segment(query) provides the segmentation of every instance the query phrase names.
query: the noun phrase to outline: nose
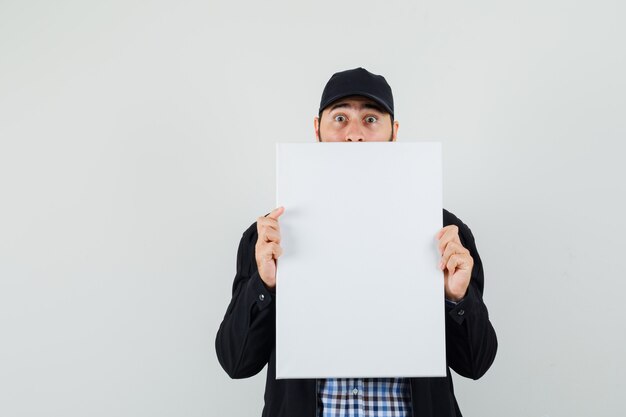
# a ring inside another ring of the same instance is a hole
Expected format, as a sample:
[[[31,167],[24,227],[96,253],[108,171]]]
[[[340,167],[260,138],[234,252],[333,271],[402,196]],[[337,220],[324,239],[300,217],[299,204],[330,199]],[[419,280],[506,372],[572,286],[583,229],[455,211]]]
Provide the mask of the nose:
[[[359,121],[352,120],[349,125],[346,131],[345,141],[350,142],[364,142],[364,135],[361,127]]]

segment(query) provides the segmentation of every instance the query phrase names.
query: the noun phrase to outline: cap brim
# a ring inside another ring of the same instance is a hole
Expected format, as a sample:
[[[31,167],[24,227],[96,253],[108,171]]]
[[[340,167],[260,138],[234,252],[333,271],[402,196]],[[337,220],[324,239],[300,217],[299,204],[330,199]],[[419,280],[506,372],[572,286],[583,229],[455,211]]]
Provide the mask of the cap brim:
[[[378,104],[390,114],[393,116],[394,114],[387,104],[385,104],[383,100],[375,95],[366,92],[358,91],[354,91],[352,92],[344,93],[332,97],[327,100],[321,106],[319,110],[320,113],[326,108],[333,103],[343,98],[353,96],[361,96],[369,98],[376,102]]]

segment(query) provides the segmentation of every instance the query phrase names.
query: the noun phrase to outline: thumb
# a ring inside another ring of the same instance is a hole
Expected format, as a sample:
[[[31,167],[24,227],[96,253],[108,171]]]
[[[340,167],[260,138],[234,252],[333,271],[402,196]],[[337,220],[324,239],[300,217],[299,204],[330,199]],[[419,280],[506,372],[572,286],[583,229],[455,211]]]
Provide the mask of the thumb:
[[[267,217],[277,220],[280,215],[282,215],[284,211],[284,207],[282,206],[280,206],[267,215]]]

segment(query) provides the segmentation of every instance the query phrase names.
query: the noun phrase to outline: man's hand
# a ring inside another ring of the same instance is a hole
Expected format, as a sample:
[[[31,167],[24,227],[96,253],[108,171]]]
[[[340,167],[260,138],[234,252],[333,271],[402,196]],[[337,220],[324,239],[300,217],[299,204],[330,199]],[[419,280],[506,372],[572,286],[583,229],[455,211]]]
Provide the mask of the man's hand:
[[[282,206],[275,209],[266,216],[262,216],[257,219],[258,240],[255,246],[255,255],[258,271],[261,278],[267,287],[271,289],[275,288],[276,284],[276,261],[282,253],[282,249],[280,245],[281,238],[280,233],[280,227],[278,221],[279,216],[285,211]]]
[[[465,295],[469,284],[474,263],[469,251],[462,246],[458,233],[459,228],[455,225],[450,225],[441,229],[437,235],[439,252],[442,256],[439,266],[440,269],[444,270],[444,279],[445,297],[452,301],[460,301]]]

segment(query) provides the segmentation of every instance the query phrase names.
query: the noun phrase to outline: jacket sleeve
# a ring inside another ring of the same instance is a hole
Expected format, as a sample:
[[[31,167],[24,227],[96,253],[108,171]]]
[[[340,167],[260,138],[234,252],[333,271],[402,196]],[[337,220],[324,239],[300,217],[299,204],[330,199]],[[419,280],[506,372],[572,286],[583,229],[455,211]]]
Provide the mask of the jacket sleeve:
[[[257,239],[256,222],[242,235],[237,254],[237,269],[232,291],[232,298],[222,322],[217,333],[215,343],[218,360],[223,368],[231,378],[247,378],[260,372],[268,361],[275,344],[275,313],[274,294],[266,288],[257,271],[254,250]]]
[[[459,228],[459,236],[464,247],[469,250],[474,261],[474,265],[469,286],[466,295],[460,302],[453,306],[446,303],[446,348],[448,365],[457,373],[468,378],[477,379],[484,375],[494,361],[497,349],[497,339],[495,331],[490,321],[487,308],[482,298],[484,283],[484,275],[482,263],[476,248],[474,237],[469,227],[452,214],[444,211],[444,224],[456,224]]]

